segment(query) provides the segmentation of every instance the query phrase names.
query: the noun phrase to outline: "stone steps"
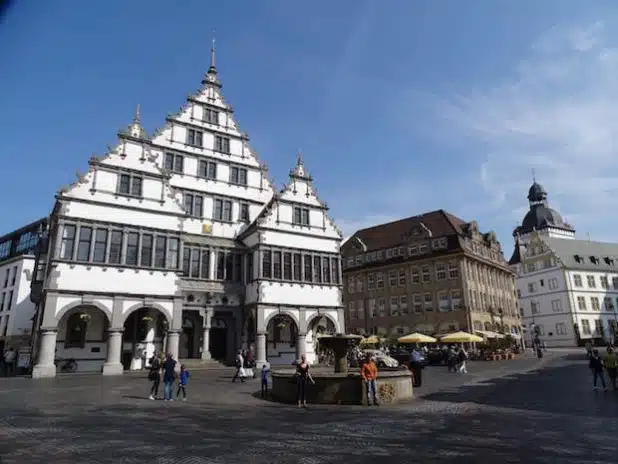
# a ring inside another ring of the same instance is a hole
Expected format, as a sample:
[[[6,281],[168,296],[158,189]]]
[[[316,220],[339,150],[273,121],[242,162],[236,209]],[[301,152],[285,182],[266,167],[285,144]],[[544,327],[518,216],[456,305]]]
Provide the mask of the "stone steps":
[[[214,360],[188,359],[179,359],[180,364],[184,364],[188,370],[228,370],[234,366],[229,366],[220,361]]]

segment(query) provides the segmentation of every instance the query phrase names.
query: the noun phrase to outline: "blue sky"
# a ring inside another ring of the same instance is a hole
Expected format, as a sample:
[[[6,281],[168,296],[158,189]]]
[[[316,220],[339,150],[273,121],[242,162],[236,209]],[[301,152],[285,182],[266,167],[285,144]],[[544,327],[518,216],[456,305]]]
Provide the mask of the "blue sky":
[[[188,1],[173,3],[156,0],[90,2],[57,0],[52,2],[16,1],[4,16],[0,29],[0,110],[3,211],[0,234],[49,213],[56,189],[74,180],[75,170],[84,170],[91,154],[104,154],[107,145],[116,141],[116,131],[130,122],[136,103],[141,103],[143,123],[149,132],[162,125],[165,115],[177,110],[188,94],[196,90],[207,67],[212,28],[216,28],[218,68],[227,100],[234,106],[241,128],[249,133],[254,149],[267,161],[278,186],[284,182],[300,147],[320,193],[346,235],[369,225],[443,208],[467,220],[477,219],[482,230],[494,229],[509,254],[512,229],[525,214],[532,167],[550,194],[550,202],[583,234],[590,233],[594,239],[613,240],[618,222],[612,212],[618,204],[615,154],[618,142],[618,37],[614,2],[563,0],[479,1],[349,0],[298,2],[284,0]]]

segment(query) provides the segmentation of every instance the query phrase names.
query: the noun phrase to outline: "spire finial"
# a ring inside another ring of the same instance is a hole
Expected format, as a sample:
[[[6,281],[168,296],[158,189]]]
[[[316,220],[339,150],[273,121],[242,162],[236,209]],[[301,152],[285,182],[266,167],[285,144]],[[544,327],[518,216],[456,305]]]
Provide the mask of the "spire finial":
[[[215,37],[215,29],[213,29],[212,34],[212,41],[210,53],[210,70],[215,71],[216,69],[215,45],[216,40]]]
[[[139,103],[136,105],[136,109],[134,118],[133,122],[136,124],[140,124],[141,122],[140,104]]]
[[[301,149],[298,149],[297,156],[297,165],[299,166],[303,165],[303,162],[302,153]]]
[[[532,168],[531,171],[533,179],[533,183],[536,183],[536,173],[534,168]]]

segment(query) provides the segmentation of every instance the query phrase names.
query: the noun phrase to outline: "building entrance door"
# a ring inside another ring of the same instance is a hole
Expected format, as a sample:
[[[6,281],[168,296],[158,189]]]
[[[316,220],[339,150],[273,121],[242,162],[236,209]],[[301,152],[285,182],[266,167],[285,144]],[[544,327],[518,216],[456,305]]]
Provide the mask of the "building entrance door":
[[[216,318],[212,318],[209,341],[209,350],[213,359],[221,360],[225,360],[227,355],[227,332],[228,330],[224,320]]]

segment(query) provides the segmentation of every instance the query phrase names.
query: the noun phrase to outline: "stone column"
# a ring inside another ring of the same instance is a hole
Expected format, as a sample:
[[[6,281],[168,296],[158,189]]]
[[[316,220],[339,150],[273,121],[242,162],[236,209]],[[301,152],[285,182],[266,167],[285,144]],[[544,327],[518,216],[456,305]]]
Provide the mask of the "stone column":
[[[117,328],[113,329],[108,329],[107,354],[106,361],[103,366],[102,373],[104,375],[122,375],[124,370],[121,362],[122,340],[123,328]]]
[[[180,330],[168,330],[167,339],[167,353],[170,353],[175,360],[178,360],[179,348],[179,344]]]
[[[40,344],[37,363],[33,368],[32,375],[32,379],[54,377],[56,376],[55,356],[57,335],[57,328],[40,328]]]
[[[213,312],[211,309],[205,309],[203,317],[203,330],[202,347],[201,360],[211,360],[211,355],[209,351],[209,334],[211,326],[211,320]]]
[[[261,369],[263,365],[267,362],[266,351],[266,332],[258,332],[256,336],[256,368]]]
[[[296,350],[296,357],[299,361],[301,357],[301,355],[306,355],[306,333],[298,333],[297,335]]]

